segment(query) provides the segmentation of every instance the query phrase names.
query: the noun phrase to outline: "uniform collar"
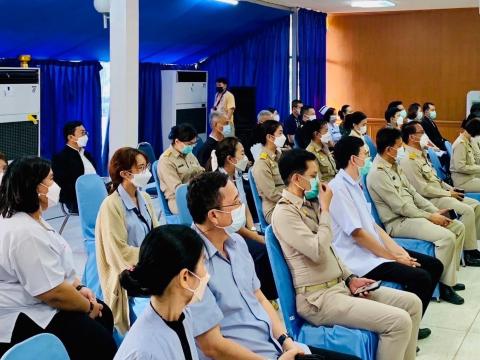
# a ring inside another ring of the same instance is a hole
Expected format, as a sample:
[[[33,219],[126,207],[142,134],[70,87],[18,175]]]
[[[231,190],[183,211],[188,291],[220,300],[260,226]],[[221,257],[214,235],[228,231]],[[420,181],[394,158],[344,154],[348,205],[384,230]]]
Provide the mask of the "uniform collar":
[[[312,140],[309,145],[309,147],[311,146],[316,153],[321,152],[322,148],[322,147],[323,146],[319,145]]]
[[[267,153],[267,154],[271,160],[276,160],[277,156],[281,153],[277,150],[277,152],[274,152],[270,150],[266,147],[264,146],[262,150],[263,152]]]
[[[137,208],[136,207],[131,198],[129,194],[127,193],[122,184],[120,184],[117,189],[119,195],[127,210],[131,210],[135,208]]]
[[[219,252],[218,250],[212,243],[198,227],[195,223],[190,227],[195,231],[196,231],[203,241],[205,249],[206,257],[210,260]],[[232,236],[228,236],[230,237],[225,241],[224,246],[233,246],[233,248],[236,244],[236,241]]]
[[[173,145],[170,145],[170,149],[172,154],[177,158],[183,156],[182,152],[181,154],[177,149],[175,149]]]
[[[286,189],[285,188],[282,192],[282,197],[293,204],[293,205],[299,209],[301,209],[304,204],[304,198],[297,197],[297,196],[290,192]]]
[[[340,170],[337,175],[338,176],[343,179],[348,183],[353,186],[357,186],[359,185],[358,181],[354,180],[344,169],[340,169]]]
[[[380,154],[377,154],[374,161],[378,164],[380,165],[380,164],[387,168],[396,170],[395,169],[394,164],[392,164],[381,157]]]
[[[407,145],[404,145],[405,147],[406,152],[411,153],[413,153],[419,156],[423,156],[423,151],[417,149]]]

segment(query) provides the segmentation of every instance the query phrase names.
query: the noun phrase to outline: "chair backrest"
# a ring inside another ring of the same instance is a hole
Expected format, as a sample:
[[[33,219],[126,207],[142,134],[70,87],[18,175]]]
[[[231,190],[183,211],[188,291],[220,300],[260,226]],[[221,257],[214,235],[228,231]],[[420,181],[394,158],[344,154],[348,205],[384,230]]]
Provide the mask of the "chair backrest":
[[[446,150],[450,158],[452,158],[453,153],[453,149],[452,144],[448,141],[444,140],[446,141],[444,142]]]
[[[193,155],[195,155],[195,157],[198,157],[198,155],[203,146],[204,142],[202,138],[201,137],[197,137],[197,141],[195,146],[192,151]]]
[[[248,173],[248,175],[250,186],[252,193],[258,217],[263,232],[265,232],[267,227],[268,227],[268,224],[264,216],[263,211],[262,201],[257,188],[254,178],[252,169],[250,169]]]
[[[437,175],[441,180],[445,180],[447,176],[446,172],[445,171],[442,166],[442,165],[438,156],[432,148],[428,148],[428,153],[430,161],[437,174]]]
[[[363,185],[362,186],[364,195],[368,203],[370,203],[371,207],[371,213],[376,223],[383,228],[384,228],[384,226],[381,220],[377,210],[374,202],[369,193],[367,185],[367,175],[365,174],[363,175],[362,176],[362,181]]]
[[[265,234],[266,246],[273,274],[281,305],[282,313],[287,331],[296,340],[304,321],[297,313],[296,308],[296,296],[290,271],[286,262],[280,245],[275,235],[271,226],[267,226]]]
[[[193,222],[193,220],[190,214],[187,203],[187,196],[188,184],[182,184],[177,187],[176,192],[176,201],[179,214],[180,223],[184,225],[190,226]]]
[[[151,144],[147,142],[142,142],[138,144],[137,149],[140,150],[146,154],[148,158],[148,162],[152,164],[158,158],[156,158],[154,150]]]
[[[164,195],[163,191],[161,191],[160,186],[160,179],[159,179],[157,170],[158,164],[158,160],[155,160],[152,164],[152,173],[155,181],[158,197],[160,200],[160,206],[162,211],[165,216],[171,216],[172,214],[169,208],[168,203]]]
[[[377,150],[376,146],[370,136],[366,135],[364,135],[364,138],[367,145],[369,147],[370,155],[373,161],[377,154]]]
[[[63,343],[55,336],[48,333],[44,333],[32,337],[22,342],[17,344],[8,350],[1,358],[1,360],[68,360],[70,359]]]
[[[95,241],[95,229],[96,219],[101,205],[103,201],[108,195],[104,182],[97,174],[87,174],[79,177],[76,182],[76,193],[78,201],[78,207],[83,237],[87,241]]]

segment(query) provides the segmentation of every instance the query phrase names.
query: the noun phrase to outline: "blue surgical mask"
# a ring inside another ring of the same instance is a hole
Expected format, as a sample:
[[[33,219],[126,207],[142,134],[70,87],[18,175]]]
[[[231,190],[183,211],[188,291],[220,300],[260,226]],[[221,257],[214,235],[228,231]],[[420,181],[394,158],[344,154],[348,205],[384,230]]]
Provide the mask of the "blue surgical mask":
[[[401,109],[400,115],[401,115],[403,119],[407,117],[407,112],[404,108],[402,111]]]
[[[429,116],[431,120],[435,120],[437,116],[436,111],[430,111]]]
[[[308,180],[310,184],[310,190],[305,191],[304,195],[307,200],[313,200],[317,198],[318,198],[319,190],[319,182],[317,177],[316,177]],[[307,180],[306,178],[300,175],[303,179]]]
[[[192,153],[194,146],[195,145],[184,145],[184,146],[181,151],[182,154],[186,155]]]
[[[359,171],[360,179],[364,176],[366,176],[371,168],[372,166],[372,162],[370,157],[368,157],[364,159],[364,165],[361,167],[359,167]]]
[[[231,126],[229,123],[228,125],[224,125],[223,127],[222,134],[225,136],[227,136],[231,134]]]

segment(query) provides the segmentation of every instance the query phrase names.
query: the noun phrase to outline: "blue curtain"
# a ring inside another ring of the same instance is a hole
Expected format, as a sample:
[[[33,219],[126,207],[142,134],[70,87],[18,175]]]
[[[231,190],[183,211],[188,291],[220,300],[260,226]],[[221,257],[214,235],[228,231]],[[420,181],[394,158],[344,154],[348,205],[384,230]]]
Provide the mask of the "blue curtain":
[[[213,104],[215,93],[215,80],[219,77],[226,77],[229,81],[229,86],[256,86],[256,107],[257,112],[268,107],[273,107],[278,110],[282,119],[287,118],[289,111],[289,36],[290,16],[285,16],[280,19],[268,24],[261,30],[240,41],[236,46],[209,57],[204,62],[199,64],[199,69],[208,71],[209,109]]]
[[[140,63],[139,68],[139,121],[138,126],[139,138],[139,142],[149,142],[153,147],[157,158],[163,150],[162,140],[161,107],[162,96],[161,87],[161,70],[193,70],[196,65],[180,65],[170,64],[148,63]]]
[[[298,23],[298,51],[299,73],[299,85],[300,91],[299,96],[305,104],[312,105],[318,111],[321,106],[325,105],[326,97],[326,14],[310,10],[300,9]]]
[[[87,147],[87,151],[91,152],[98,167],[101,163],[102,144],[101,133],[101,89],[99,72],[102,68],[98,61],[88,61],[74,62],[50,60],[35,60],[30,63],[30,67],[39,67],[41,71],[40,79],[41,83],[41,103],[40,126],[41,142],[40,146],[41,156],[50,159],[53,154],[61,150],[65,144],[63,133],[63,127],[66,122],[74,120],[81,120],[89,133],[89,141]],[[19,66],[18,60],[7,59],[0,61],[0,66]]]

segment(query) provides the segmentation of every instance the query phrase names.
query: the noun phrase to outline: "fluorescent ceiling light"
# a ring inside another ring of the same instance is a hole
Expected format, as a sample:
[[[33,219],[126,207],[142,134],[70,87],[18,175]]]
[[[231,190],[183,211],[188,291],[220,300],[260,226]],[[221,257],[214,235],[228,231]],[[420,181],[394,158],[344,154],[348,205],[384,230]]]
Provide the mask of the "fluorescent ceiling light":
[[[389,7],[393,7],[397,5],[393,2],[392,1],[378,0],[362,0],[360,1],[351,1],[351,7],[366,8],[376,8]]]
[[[225,3],[233,5],[238,5],[238,0],[216,0],[216,1]]]

